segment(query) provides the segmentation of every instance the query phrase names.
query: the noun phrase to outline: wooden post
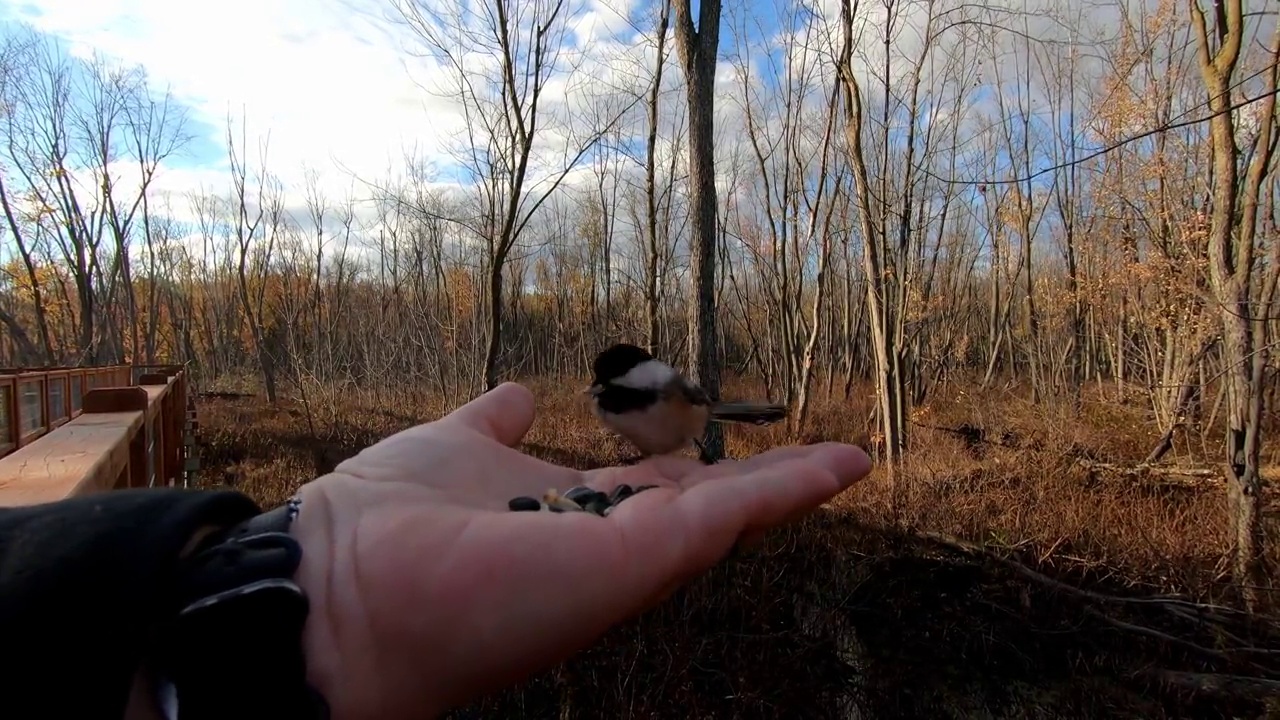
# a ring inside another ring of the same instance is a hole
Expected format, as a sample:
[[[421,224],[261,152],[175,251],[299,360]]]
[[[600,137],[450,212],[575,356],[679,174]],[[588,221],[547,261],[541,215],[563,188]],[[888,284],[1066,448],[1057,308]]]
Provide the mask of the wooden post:
[[[165,486],[166,453],[165,449],[168,435],[166,410],[170,397],[171,387],[167,387],[166,392],[160,399],[155,414],[148,422],[144,422],[144,430],[142,434],[146,436],[146,426],[150,426],[153,437],[145,437],[143,448],[148,460],[153,466],[152,478],[144,477],[144,485],[150,485],[154,477],[154,483],[159,486]],[[142,373],[138,379],[138,386],[170,386],[170,380],[167,375],[160,373]],[[147,444],[151,446],[150,450],[146,449]]]
[[[17,385],[12,375],[0,377],[0,388],[7,388],[8,394],[4,399],[5,411],[8,418],[7,436],[3,439],[3,455],[17,449],[17,439],[19,434],[17,412],[16,407]]]
[[[180,369],[175,376],[175,381],[171,393],[170,404],[168,409],[170,440],[168,449],[169,457],[167,482],[173,486],[179,485],[183,469],[183,445],[185,402],[185,379]]]
[[[122,473],[120,482],[129,487],[142,487],[146,485],[145,422],[148,394],[141,386],[100,388],[90,391],[84,398],[84,414],[140,411],[144,414],[143,422],[129,442],[129,467]]]
[[[147,460],[146,455],[146,430],[144,417],[144,423],[129,441],[129,467],[127,477],[127,487],[136,488],[146,487]]]
[[[50,384],[48,375],[45,375],[37,380],[40,388],[42,419],[42,434],[46,434],[52,426],[52,420],[49,399]]]
[[[152,368],[153,372],[145,373],[139,377],[138,385],[169,385],[160,403],[159,416],[155,420],[154,430],[157,434],[155,452],[157,465],[156,482],[167,486],[176,485],[181,477],[183,461],[182,442],[184,425],[185,397],[185,384],[184,367],[175,365]]]
[[[131,387],[107,387],[97,388],[87,393],[84,400],[84,413],[103,413],[137,411],[145,411],[148,397],[146,391],[139,386]]]

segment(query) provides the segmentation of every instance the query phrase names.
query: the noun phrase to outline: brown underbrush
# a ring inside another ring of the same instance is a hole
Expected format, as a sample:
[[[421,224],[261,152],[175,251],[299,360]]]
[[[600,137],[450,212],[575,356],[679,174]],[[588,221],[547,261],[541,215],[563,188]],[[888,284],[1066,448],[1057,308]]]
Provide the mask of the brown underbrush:
[[[1158,437],[1142,410],[1096,397],[1033,404],[1015,391],[944,391],[913,417],[910,458],[895,479],[880,469],[806,521],[777,531],[758,549],[728,560],[647,614],[616,628],[594,648],[521,686],[456,712],[458,718],[840,718],[1280,717],[1280,649],[1280,621],[1239,613],[1229,580],[1226,490],[1214,478],[1115,472],[1140,461]],[[311,393],[308,406],[288,399],[273,407],[254,397],[212,397],[201,400],[202,484],[234,486],[268,505],[282,501],[299,485],[381,437],[448,412],[446,403],[412,393],[374,397],[348,388],[339,393]],[[562,384],[530,379],[540,409],[523,449],[544,459],[584,469],[618,462],[632,453],[624,443],[596,426],[583,402]],[[819,393],[804,433],[794,437],[783,427],[729,429],[727,454],[738,457],[785,443],[830,440],[867,443],[867,393],[848,400]],[[1212,471],[1216,461],[1182,439],[1171,455],[1173,464]],[[729,391],[742,395],[760,391],[745,382],[728,382]],[[1274,443],[1265,466],[1278,464]]]

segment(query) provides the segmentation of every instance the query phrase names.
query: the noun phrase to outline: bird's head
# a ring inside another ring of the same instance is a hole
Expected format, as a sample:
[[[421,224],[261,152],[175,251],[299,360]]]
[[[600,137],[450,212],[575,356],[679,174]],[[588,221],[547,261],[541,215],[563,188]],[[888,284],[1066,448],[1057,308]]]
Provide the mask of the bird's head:
[[[674,370],[664,363],[656,359],[647,351],[635,345],[624,343],[617,343],[605,349],[596,356],[592,364],[593,377],[592,384],[583,391],[591,395],[599,395],[608,385],[615,385],[637,389],[657,389],[670,380],[675,374]]]

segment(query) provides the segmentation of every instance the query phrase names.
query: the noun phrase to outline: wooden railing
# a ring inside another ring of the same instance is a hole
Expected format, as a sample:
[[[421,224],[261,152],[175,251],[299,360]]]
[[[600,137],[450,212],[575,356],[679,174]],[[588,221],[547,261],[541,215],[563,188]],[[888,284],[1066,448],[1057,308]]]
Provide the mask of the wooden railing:
[[[185,485],[187,480],[187,456],[193,428],[186,375],[182,366],[139,367],[126,365],[110,367],[0,370],[0,506],[28,505],[117,488]]]

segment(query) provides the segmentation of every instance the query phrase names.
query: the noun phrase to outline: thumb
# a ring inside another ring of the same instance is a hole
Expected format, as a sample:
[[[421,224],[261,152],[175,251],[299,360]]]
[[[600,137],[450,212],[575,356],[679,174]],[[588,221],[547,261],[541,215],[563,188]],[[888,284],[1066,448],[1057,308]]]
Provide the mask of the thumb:
[[[458,408],[438,421],[443,424],[466,428],[502,443],[508,447],[515,446],[528,431],[535,417],[535,402],[532,394],[525,386],[512,382],[506,382],[487,392]]]

